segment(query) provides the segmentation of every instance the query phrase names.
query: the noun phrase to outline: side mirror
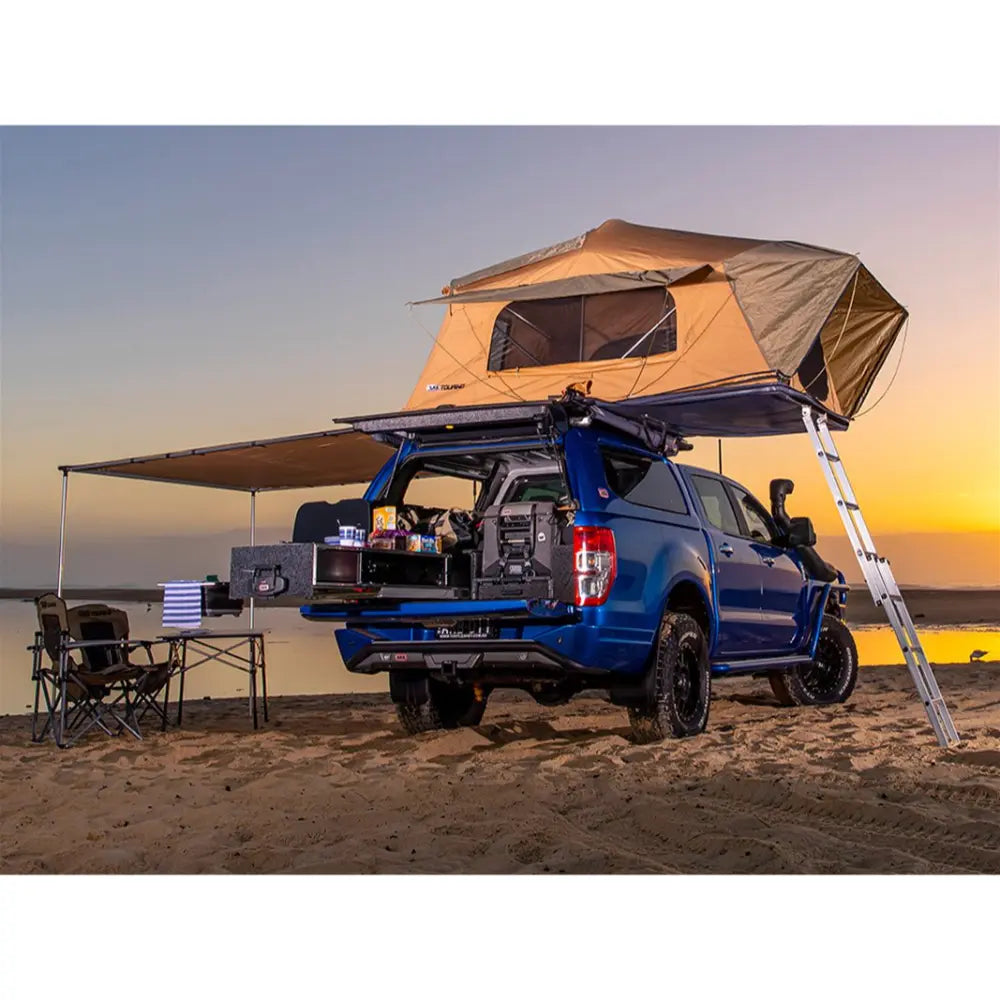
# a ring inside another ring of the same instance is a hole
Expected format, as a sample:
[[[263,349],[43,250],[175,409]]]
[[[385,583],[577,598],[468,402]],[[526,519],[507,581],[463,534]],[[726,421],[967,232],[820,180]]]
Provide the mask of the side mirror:
[[[788,545],[794,548],[802,546],[812,547],[816,542],[816,535],[811,520],[807,517],[795,517],[790,519],[790,525],[787,532]]]

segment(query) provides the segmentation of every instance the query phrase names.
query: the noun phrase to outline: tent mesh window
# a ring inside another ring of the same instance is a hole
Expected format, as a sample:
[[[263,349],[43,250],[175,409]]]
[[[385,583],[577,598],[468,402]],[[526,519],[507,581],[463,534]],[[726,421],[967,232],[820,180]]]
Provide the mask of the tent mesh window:
[[[488,359],[488,371],[494,371],[568,363],[602,361],[667,353],[677,351],[677,327],[674,300],[669,291],[660,287],[575,297],[531,300],[510,303],[499,314],[493,326]]]

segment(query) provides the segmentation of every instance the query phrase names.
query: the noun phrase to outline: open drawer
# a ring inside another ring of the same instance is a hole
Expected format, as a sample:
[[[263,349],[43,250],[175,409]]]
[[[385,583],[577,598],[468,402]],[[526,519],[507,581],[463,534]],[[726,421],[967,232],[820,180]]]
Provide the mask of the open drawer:
[[[253,598],[277,604],[354,600],[382,597],[389,599],[455,599],[469,596],[470,565],[468,556],[359,548],[338,547],[308,542],[233,548],[231,559],[230,594],[232,598]]]

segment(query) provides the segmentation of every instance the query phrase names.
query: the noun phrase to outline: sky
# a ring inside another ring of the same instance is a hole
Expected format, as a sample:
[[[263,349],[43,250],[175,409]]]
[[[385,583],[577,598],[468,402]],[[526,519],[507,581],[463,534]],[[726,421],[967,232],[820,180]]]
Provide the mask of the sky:
[[[874,535],[894,538],[910,583],[1000,584],[1000,134],[997,128],[706,127],[468,128],[118,128],[0,128],[0,578],[10,587],[54,580],[60,499],[58,466],[321,429],[339,415],[392,410],[406,402],[441,318],[434,306],[408,310],[406,302],[436,294],[452,276],[570,237],[611,218],[694,231],[807,242],[855,252],[911,315],[904,348],[897,345],[865,405],[881,400],[838,440]],[[151,584],[176,575],[225,571],[230,533],[245,530],[248,500],[239,494],[76,476],[70,482],[66,583]],[[823,540],[842,531],[805,435],[724,444],[724,470],[766,499],[769,479],[789,475],[798,484],[788,509],[812,517]],[[297,504],[320,495],[297,493],[258,500],[259,536],[286,537]],[[715,467],[716,442],[701,441],[687,461]]]

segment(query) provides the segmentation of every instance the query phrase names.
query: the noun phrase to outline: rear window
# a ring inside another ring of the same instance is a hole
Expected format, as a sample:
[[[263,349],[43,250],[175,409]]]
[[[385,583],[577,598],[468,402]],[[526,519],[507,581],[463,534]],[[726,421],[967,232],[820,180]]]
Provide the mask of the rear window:
[[[673,469],[662,459],[602,447],[601,451],[605,474],[609,488],[619,497],[631,503],[650,508],[674,513],[687,514],[687,507]]]
[[[561,474],[547,474],[545,475],[521,477],[514,482],[504,499],[504,503],[531,502],[550,502],[557,503],[566,496],[568,492]]]

